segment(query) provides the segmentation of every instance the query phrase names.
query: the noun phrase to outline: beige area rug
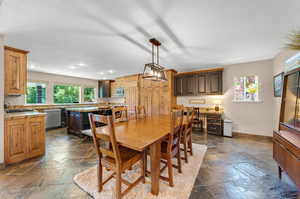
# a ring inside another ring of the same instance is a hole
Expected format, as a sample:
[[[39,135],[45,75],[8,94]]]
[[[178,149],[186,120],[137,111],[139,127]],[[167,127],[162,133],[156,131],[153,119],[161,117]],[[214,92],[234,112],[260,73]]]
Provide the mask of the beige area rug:
[[[187,165],[183,160],[183,173],[179,174],[175,168],[174,171],[174,182],[175,186],[173,188],[169,186],[167,182],[160,180],[160,192],[157,197],[153,196],[150,192],[151,188],[151,179],[147,177],[145,184],[141,183],[135,187],[127,194],[122,198],[131,199],[173,199],[188,199],[193,187],[196,178],[203,160],[207,148],[205,145],[193,144],[194,155],[189,157],[189,162]],[[79,173],[74,178],[75,183],[82,189],[90,195],[96,199],[108,199],[115,198],[115,180],[112,178],[109,182],[105,184],[102,192],[98,192],[97,185],[97,171],[96,166]],[[140,171],[139,164],[136,164],[132,170],[126,172],[122,177],[132,182],[140,175]],[[104,180],[111,173],[109,172],[104,169]],[[166,176],[167,168],[162,175]],[[123,190],[127,187],[124,185]]]

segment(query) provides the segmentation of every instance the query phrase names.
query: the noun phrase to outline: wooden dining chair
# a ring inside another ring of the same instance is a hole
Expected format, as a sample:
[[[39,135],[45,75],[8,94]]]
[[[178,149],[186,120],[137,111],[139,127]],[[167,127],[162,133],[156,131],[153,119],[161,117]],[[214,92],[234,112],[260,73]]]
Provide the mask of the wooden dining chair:
[[[138,119],[142,119],[146,117],[146,113],[145,106],[135,106],[134,115],[134,116],[136,120]]]
[[[179,173],[182,173],[181,161],[180,148],[180,142],[182,131],[183,114],[183,110],[172,110],[171,115],[171,129],[172,131],[168,136],[166,140],[162,141],[161,146],[161,161],[164,165],[160,170],[161,174],[167,167],[168,171],[168,177],[167,177],[160,175],[160,179],[167,181],[172,188],[174,186],[173,175],[173,167],[177,169]],[[177,165],[173,165],[172,161],[173,157],[177,159]],[[147,159],[145,159],[146,165],[147,163]],[[147,170],[147,164],[145,167],[146,167]],[[149,173],[148,170],[147,173]]]
[[[128,115],[128,111],[127,107],[123,106],[125,107],[114,107],[112,110],[113,121],[116,123],[121,122],[127,121],[129,120]]]
[[[187,164],[188,162],[188,152],[192,155],[193,155],[192,142],[192,129],[194,118],[194,112],[193,108],[188,108],[185,110],[186,114],[186,122],[182,131],[181,141],[180,142],[183,146],[184,147],[180,149],[183,151],[184,151],[184,156],[183,158]]]
[[[89,119],[92,131],[93,138],[94,144],[98,158],[98,166],[97,170],[98,180],[98,190],[100,193],[103,189],[103,187],[110,179],[115,178],[116,180],[116,185],[115,189],[116,193],[116,198],[119,199],[129,192],[134,186],[141,182],[145,183],[145,163],[144,161],[145,157],[145,153],[136,151],[125,147],[120,146],[117,142],[115,133],[114,123],[111,116],[97,115],[90,113],[89,115]],[[141,160],[141,175],[137,180],[132,183],[122,178],[122,173],[131,168],[135,164]],[[103,123],[107,124],[107,134],[103,134],[97,133],[97,123]],[[103,167],[112,172],[110,176],[103,181]],[[122,193],[122,183],[128,186]]]
[[[173,109],[178,110],[183,110],[184,109],[184,105],[180,104],[176,104],[172,106],[172,110],[175,110]]]

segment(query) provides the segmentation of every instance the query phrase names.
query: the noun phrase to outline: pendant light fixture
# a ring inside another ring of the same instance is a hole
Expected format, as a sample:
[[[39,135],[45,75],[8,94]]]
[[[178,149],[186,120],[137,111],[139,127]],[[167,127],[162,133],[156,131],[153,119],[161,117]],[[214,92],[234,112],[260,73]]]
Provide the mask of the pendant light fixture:
[[[149,40],[152,45],[152,63],[145,64],[145,65],[142,78],[147,79],[155,81],[167,81],[165,72],[165,68],[159,65],[159,47],[161,44],[159,41],[154,38],[153,38]],[[155,61],[155,45],[156,47],[156,64]]]

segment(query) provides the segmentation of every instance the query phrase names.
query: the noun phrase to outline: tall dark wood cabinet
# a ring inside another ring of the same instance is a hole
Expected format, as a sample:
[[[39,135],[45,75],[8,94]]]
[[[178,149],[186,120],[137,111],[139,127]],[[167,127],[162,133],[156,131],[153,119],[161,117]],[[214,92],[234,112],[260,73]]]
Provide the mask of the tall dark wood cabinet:
[[[100,98],[104,98],[111,97],[111,84],[112,80],[99,80],[98,83],[98,97]]]
[[[300,190],[300,86],[299,82],[300,80],[300,69],[296,69],[284,75],[284,81],[282,98],[281,107],[279,129],[278,131],[274,131],[273,140],[273,156],[274,160],[278,163],[279,178],[281,178],[281,173],[284,171],[294,182]]]
[[[182,73],[175,76],[175,95],[178,96],[190,96],[211,95],[220,95],[223,93],[222,88],[222,73],[223,69],[217,69],[219,70],[205,71],[200,71],[188,73]]]

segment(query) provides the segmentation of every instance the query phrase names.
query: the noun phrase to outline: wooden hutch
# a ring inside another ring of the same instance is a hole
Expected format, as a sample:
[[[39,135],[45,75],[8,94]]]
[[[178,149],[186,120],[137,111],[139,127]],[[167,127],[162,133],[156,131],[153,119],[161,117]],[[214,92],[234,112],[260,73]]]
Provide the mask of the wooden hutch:
[[[273,157],[278,164],[279,179],[283,170],[294,182],[300,191],[300,67],[285,74],[284,79],[282,99],[280,115],[279,131],[274,131],[273,140]]]

